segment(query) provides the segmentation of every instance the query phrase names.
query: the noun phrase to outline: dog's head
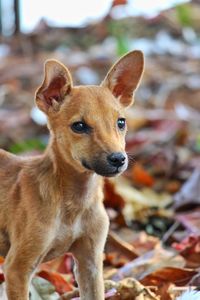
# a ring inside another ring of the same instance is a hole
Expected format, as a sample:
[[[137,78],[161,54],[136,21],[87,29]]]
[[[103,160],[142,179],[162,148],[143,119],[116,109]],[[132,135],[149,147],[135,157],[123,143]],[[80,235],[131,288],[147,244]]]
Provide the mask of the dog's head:
[[[125,135],[127,130],[125,116],[125,109],[133,103],[133,95],[138,85],[143,72],[144,61],[142,52],[138,51],[133,51],[121,58],[110,70],[100,86],[79,86],[73,87],[72,79],[70,74],[66,67],[56,60],[50,60],[46,62],[44,80],[42,84],[36,92],[36,102],[38,107],[47,115],[49,127],[57,146],[57,150],[63,159],[80,171],[93,171],[102,176],[113,176],[121,173],[127,168],[128,160],[125,150]]]

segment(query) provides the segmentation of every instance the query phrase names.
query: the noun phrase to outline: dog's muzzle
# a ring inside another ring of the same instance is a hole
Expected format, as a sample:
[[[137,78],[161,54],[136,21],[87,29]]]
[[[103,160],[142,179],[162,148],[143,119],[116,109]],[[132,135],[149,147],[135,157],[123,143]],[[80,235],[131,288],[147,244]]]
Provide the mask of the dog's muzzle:
[[[112,177],[120,174],[126,170],[128,165],[128,159],[126,153],[118,152],[113,152],[105,157],[101,158],[95,160],[90,163],[85,160],[82,161],[82,165],[87,169],[93,171],[99,175],[107,177]]]

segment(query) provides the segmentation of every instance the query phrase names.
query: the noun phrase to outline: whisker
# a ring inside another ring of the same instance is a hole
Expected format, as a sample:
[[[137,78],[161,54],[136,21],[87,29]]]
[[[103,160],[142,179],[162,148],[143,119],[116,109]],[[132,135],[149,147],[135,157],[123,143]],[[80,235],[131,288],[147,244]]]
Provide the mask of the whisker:
[[[129,159],[129,160],[133,161],[137,161],[136,160],[132,153],[127,153],[127,155]]]
[[[132,153],[127,153],[128,158],[129,162],[129,164],[128,162],[129,167],[133,167],[132,166],[136,161],[136,160]]]

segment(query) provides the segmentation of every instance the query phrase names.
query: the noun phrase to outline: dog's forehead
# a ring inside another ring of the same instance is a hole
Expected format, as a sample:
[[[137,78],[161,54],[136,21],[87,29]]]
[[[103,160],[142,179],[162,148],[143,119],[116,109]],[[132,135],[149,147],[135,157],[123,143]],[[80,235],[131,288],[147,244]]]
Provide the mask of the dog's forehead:
[[[81,87],[76,87],[72,89],[70,104],[76,106],[78,106],[79,110],[86,111],[84,112],[91,111],[101,111],[110,110],[114,112],[115,111],[119,111],[123,110],[119,102],[112,94],[109,90],[109,89],[99,86],[79,86]]]

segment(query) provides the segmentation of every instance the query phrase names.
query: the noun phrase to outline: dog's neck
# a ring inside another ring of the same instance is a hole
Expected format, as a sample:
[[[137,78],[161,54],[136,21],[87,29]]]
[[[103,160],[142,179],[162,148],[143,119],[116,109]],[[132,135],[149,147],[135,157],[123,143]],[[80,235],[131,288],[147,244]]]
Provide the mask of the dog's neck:
[[[58,148],[56,140],[53,136],[51,138],[44,155],[46,160],[48,160],[52,166],[53,172],[55,177],[62,189],[68,189],[70,185],[70,187],[77,187],[73,189],[78,191],[80,195],[82,194],[88,193],[89,189],[91,191],[97,189],[97,186],[102,186],[98,184],[102,181],[102,178],[99,176],[90,171],[81,171],[76,168],[73,167],[73,164],[68,163],[63,157]]]

